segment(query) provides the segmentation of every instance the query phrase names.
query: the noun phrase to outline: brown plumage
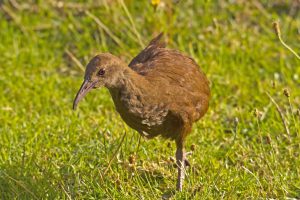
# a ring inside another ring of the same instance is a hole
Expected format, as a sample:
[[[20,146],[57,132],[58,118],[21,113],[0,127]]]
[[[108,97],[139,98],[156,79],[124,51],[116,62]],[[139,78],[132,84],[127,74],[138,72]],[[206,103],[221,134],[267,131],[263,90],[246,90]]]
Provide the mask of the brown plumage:
[[[160,135],[165,138],[175,140],[177,146],[176,157],[178,168],[178,174],[177,189],[181,191],[184,177],[184,169],[186,161],[184,149],[184,141],[186,137],[191,131],[193,123],[200,119],[206,112],[208,108],[210,93],[209,85],[206,77],[197,64],[193,59],[180,53],[179,51],[165,48],[165,44],[161,42],[162,33],[150,42],[148,46],[127,65],[116,57],[108,53],[100,54],[94,57],[87,66],[85,74],[85,79],[80,89],[75,98],[73,108],[75,109],[78,102],[89,90],[103,86],[107,87],[113,99],[116,109],[127,124],[145,137],[150,138]]]

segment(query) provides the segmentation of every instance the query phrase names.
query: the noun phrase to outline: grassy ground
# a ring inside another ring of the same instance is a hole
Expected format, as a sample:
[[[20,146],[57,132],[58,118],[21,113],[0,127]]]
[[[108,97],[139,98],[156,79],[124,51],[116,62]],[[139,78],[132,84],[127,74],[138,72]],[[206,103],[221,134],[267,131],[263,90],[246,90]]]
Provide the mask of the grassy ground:
[[[178,2],[162,1],[155,12],[149,1],[91,1],[87,3],[77,2],[33,1],[1,1],[0,21],[0,199],[158,199],[171,193],[175,188],[176,171],[170,158],[174,153],[175,144],[160,139],[142,140],[139,150],[137,150],[139,135],[124,124],[116,112],[108,91],[104,89],[91,92],[81,103],[76,113],[71,109],[73,99],[82,81],[83,71],[73,58],[85,65],[95,53],[108,51],[129,62],[155,34],[164,31],[170,48],[176,48],[192,56],[207,74],[211,82],[212,96],[210,109],[206,116],[195,125],[186,145],[188,151],[193,143],[195,148],[190,160],[192,167],[188,169],[184,192],[175,194],[172,199],[231,199],[300,198],[300,66],[300,61],[280,45],[272,29],[272,21],[280,20],[284,40],[300,52],[300,9],[298,1],[210,1],[190,0]],[[119,152],[105,174],[109,162],[123,137],[124,132],[128,133]],[[286,122],[285,127],[276,108],[266,93],[270,94],[280,108]],[[286,87],[291,97],[284,96],[283,91]]]

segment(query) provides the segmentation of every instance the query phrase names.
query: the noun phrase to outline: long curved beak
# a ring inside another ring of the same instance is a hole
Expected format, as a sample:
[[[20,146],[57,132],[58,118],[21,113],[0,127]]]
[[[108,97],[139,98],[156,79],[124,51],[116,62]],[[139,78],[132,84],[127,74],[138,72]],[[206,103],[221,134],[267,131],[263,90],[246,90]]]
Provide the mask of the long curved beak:
[[[97,81],[92,82],[88,80],[84,80],[84,81],[81,86],[78,92],[77,93],[73,103],[73,110],[76,110],[77,105],[82,98],[96,85]]]

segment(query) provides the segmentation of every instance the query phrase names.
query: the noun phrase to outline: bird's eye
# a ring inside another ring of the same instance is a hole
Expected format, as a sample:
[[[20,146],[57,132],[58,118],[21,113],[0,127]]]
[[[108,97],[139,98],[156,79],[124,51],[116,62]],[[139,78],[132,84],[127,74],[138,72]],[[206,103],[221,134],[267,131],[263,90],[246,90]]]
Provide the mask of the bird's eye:
[[[105,73],[105,68],[104,70],[103,68],[99,70],[97,74],[99,76],[103,76]]]

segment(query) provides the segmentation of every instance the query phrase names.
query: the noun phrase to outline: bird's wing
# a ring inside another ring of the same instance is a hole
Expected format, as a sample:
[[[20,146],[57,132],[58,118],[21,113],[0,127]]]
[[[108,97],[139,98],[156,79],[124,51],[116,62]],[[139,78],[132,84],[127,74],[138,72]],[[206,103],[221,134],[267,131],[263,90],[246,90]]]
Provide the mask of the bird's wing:
[[[135,71],[139,74],[147,77],[148,78],[157,78],[162,81],[162,76],[166,80],[177,82],[175,84],[184,86],[183,85],[185,81],[192,81],[188,79],[194,74],[199,72],[199,68],[197,64],[193,59],[189,57],[184,55],[180,51],[165,48],[166,44],[160,41],[164,33],[161,33],[153,39],[152,39],[148,46],[143,50],[130,62],[129,67]]]
[[[147,47],[143,50],[129,63],[129,67],[131,68],[138,73],[142,75],[146,74],[144,73],[149,69],[147,69],[150,65],[150,63],[162,49],[164,49],[166,45],[165,44],[164,42],[161,42],[161,39],[163,35],[163,33],[160,33],[160,34],[150,41],[150,42]]]
[[[138,73],[143,76],[153,84],[153,89],[151,95],[156,96],[160,96],[164,102],[173,102],[176,106],[189,108],[192,110],[187,112],[196,114],[196,116],[192,116],[193,119],[197,119],[205,113],[206,105],[205,100],[209,98],[209,93],[208,82],[204,74],[200,69],[196,62],[191,58],[184,55],[179,51],[165,48],[165,45],[159,42],[163,34],[161,34],[153,39],[147,47],[137,56],[133,59],[128,66]],[[148,98],[152,100],[157,98]],[[197,112],[193,112],[194,108]]]

